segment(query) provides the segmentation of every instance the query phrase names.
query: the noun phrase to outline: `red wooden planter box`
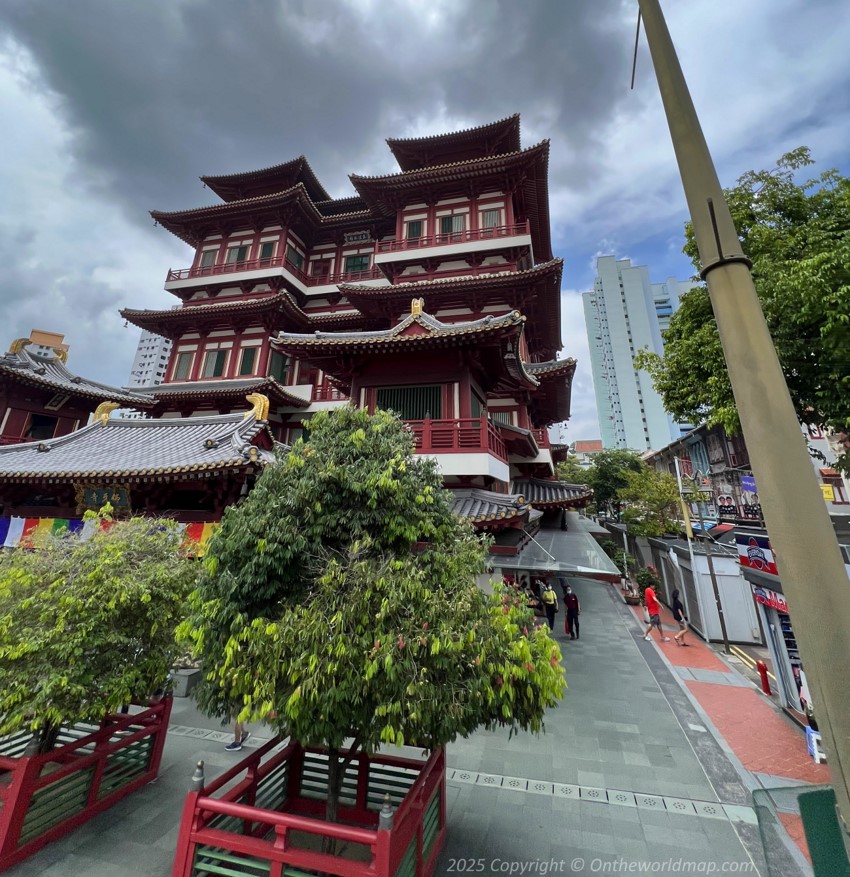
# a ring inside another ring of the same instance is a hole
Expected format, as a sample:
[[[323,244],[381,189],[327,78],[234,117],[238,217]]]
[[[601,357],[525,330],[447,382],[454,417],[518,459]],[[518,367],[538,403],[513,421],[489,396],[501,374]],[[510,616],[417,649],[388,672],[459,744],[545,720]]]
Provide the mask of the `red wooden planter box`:
[[[344,777],[337,824],[323,821],[327,776],[327,755],[291,742],[281,750],[276,738],[200,790],[190,792],[185,803],[172,877],[206,877],[213,874],[267,874],[271,877],[304,877],[305,872],[319,872],[337,877],[431,877],[445,838],[445,789],[446,767],[444,750],[435,751],[427,761],[380,755],[370,758],[358,752],[353,758]],[[391,829],[379,827],[379,813],[388,793],[393,811]],[[335,839],[339,848],[336,854],[322,852],[322,840]]]
[[[49,753],[27,757],[23,754],[32,734],[23,732],[0,739],[0,872],[8,869],[52,841],[69,833],[95,815],[156,777],[160,763],[172,704],[171,697],[138,713],[108,715],[99,726],[81,724],[62,729],[56,747]]]

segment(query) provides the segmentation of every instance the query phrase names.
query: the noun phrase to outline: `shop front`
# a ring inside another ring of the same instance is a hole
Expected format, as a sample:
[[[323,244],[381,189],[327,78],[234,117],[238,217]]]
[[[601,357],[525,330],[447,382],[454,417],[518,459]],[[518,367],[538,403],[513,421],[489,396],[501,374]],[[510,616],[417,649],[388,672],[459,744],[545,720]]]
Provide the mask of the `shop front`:
[[[794,632],[791,615],[785,597],[768,536],[738,533],[736,537],[741,572],[749,584],[769,651],[777,682],[779,699],[783,706],[799,714],[805,714],[807,705],[813,706]]]

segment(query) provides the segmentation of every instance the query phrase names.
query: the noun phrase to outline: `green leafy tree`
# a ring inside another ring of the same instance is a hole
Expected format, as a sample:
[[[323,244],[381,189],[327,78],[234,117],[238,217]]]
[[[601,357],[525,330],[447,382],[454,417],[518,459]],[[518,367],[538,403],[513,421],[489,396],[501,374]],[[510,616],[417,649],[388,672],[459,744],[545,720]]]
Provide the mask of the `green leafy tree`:
[[[633,536],[658,537],[666,533],[679,531],[678,512],[680,496],[676,479],[667,473],[659,472],[645,465],[635,472],[629,472],[626,477],[626,484],[617,494],[625,506],[623,518]]]
[[[193,598],[193,612],[182,631],[208,669],[199,702],[214,715],[264,719],[303,744],[323,746],[329,753],[328,819],[335,820],[346,763],[340,750],[374,752],[382,743],[438,747],[481,726],[539,731],[545,709],[558,700],[564,687],[559,648],[519,599],[499,590],[487,596],[474,583],[483,566],[486,552],[468,524],[454,515],[434,462],[413,454],[412,435],[394,415],[346,408],[312,418],[309,443],[298,442],[289,454],[265,470],[245,502],[227,512],[206,556],[207,575]]]
[[[657,591],[661,583],[661,579],[655,567],[650,565],[650,566],[639,568],[635,577],[637,582],[641,606],[645,606],[646,601],[645,592],[648,587],[652,587],[654,591]]]
[[[594,465],[590,471],[589,483],[594,493],[594,502],[599,510],[607,510],[610,516],[619,520],[621,511],[620,490],[626,486],[629,472],[637,472],[646,467],[638,454],[632,450],[608,449],[594,455]]]
[[[32,550],[0,551],[0,735],[27,728],[38,734],[41,752],[52,749],[60,726],[79,721],[97,722],[137,697],[146,697],[162,686],[177,654],[175,627],[185,615],[185,601],[195,582],[197,563],[180,555],[181,534],[175,522],[143,518],[118,522],[84,542],[75,536],[50,537]]]
[[[850,430],[850,267],[850,180],[833,169],[798,184],[796,172],[813,163],[808,149],[801,147],[782,156],[773,169],[747,172],[725,193],[745,252],[752,261],[753,278],[800,422],[811,423],[847,434]],[[740,424],[706,287],[700,286],[686,293],[665,334],[664,358],[641,350],[635,364],[649,372],[667,410],[677,419],[722,424],[729,434],[740,433]],[[687,226],[685,251],[698,267],[698,256],[692,228]],[[840,464],[847,470],[849,461],[846,453]]]
[[[592,467],[586,468],[581,466],[578,462],[575,457],[569,456],[564,461],[558,464],[556,472],[559,479],[565,483],[578,485],[589,484],[592,472]]]

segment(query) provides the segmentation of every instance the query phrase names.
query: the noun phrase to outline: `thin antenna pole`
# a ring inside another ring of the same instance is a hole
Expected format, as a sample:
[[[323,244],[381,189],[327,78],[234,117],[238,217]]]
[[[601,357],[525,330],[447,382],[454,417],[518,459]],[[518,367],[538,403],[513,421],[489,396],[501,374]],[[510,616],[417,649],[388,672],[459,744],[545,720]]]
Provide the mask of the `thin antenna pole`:
[[[637,20],[632,69],[631,74],[631,83],[630,90],[634,89],[636,70],[637,55],[638,51],[641,22],[641,12],[639,9]]]

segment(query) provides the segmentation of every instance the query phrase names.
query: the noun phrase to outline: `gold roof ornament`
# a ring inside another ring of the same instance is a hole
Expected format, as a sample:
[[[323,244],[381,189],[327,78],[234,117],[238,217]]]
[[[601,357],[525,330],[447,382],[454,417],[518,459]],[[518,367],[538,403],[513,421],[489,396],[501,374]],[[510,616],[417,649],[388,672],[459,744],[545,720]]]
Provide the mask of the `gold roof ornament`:
[[[62,348],[52,348],[57,360],[63,364],[67,364],[68,355],[68,351]]]
[[[30,338],[19,338],[12,341],[8,351],[10,354],[14,354],[18,353],[25,347],[30,344]]]
[[[94,413],[95,420],[99,420],[102,426],[105,426],[109,420],[111,412],[119,408],[119,404],[114,402],[104,401],[98,405]]]
[[[245,397],[247,402],[251,403],[252,407],[250,411],[246,412],[245,418],[249,417],[253,414],[256,421],[264,421],[268,419],[269,405],[270,405],[268,397],[259,393],[252,393]]]
[[[424,298],[419,298],[417,299],[412,299],[411,304],[411,315],[416,316],[423,314],[424,304]]]

